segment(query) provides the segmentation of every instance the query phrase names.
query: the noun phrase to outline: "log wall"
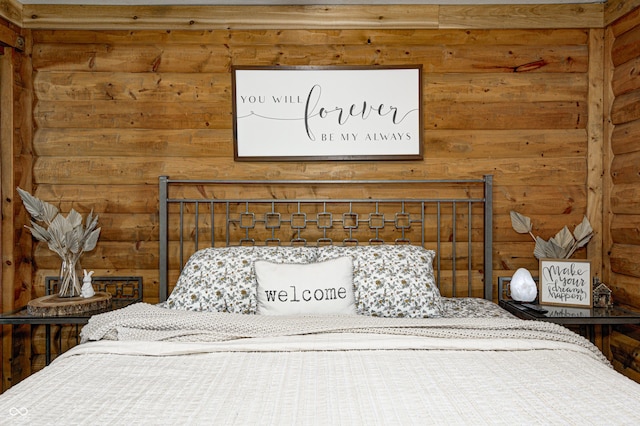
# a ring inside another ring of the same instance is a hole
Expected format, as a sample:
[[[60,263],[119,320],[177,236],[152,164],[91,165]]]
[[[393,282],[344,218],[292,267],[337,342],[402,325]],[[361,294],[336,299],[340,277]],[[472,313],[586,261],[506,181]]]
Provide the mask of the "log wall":
[[[96,271],[96,275],[143,275],[146,301],[156,302],[158,289],[157,177],[163,173],[174,178],[301,179],[382,179],[471,178],[487,174],[495,175],[495,277],[512,274],[519,266],[537,270],[531,238],[513,232],[508,214],[512,208],[532,217],[536,233],[548,239],[565,225],[575,226],[587,212],[590,29],[554,30],[320,30],[112,31],[33,31],[34,139],[35,163],[33,169],[35,194],[67,211],[72,207],[85,215],[91,208],[100,215],[103,232],[96,250],[83,256],[82,267]],[[230,66],[234,65],[423,65],[424,161],[238,163],[233,160]],[[57,273],[58,259],[41,243],[35,246],[35,294],[43,295],[43,277]]]
[[[544,31],[528,30],[354,30],[176,31],[108,32],[86,31],[33,31],[34,107],[35,195],[58,204],[64,212],[72,207],[85,214],[92,208],[100,215],[104,232],[96,250],[83,256],[83,267],[94,269],[97,274],[142,274],[145,278],[145,293],[150,302],[157,296],[157,177],[162,174],[186,178],[401,179],[477,177],[487,173],[495,174],[496,276],[521,266],[537,268],[531,240],[512,231],[507,213],[514,208],[533,218],[537,232],[547,239],[565,225],[576,225],[587,210],[587,180],[589,68],[589,29]],[[237,163],[233,161],[230,65],[311,65],[423,65],[424,161],[380,162]],[[54,273],[58,263],[45,246],[36,246],[36,289],[45,275]]]
[[[608,59],[611,78],[608,138],[606,186],[609,194],[607,198],[607,236],[605,240],[608,255],[605,259],[606,282],[610,283],[616,300],[640,309],[640,141],[638,137],[640,133],[640,7],[612,23],[607,32]],[[616,367],[637,380],[640,380],[640,328],[636,327],[615,328],[611,338],[611,348]]]

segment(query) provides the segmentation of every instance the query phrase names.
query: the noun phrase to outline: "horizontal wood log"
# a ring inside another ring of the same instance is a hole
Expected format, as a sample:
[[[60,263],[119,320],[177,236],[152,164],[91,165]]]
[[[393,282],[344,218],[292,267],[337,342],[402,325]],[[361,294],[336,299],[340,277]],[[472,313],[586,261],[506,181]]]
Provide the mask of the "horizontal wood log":
[[[496,102],[508,100],[513,102],[530,101],[544,102],[573,100],[582,102],[586,100],[587,86],[587,74],[575,73],[517,73],[509,74],[489,72],[485,74],[469,73],[430,73],[423,74],[423,98],[429,102],[434,101],[466,102],[473,101]]]
[[[62,151],[72,156],[90,155],[118,156],[170,157],[175,156],[224,157],[229,158],[233,157],[233,133],[231,128],[225,129],[131,129],[125,132],[118,128],[105,129],[96,128],[92,129],[82,128],[44,128],[36,131],[34,138],[34,150],[40,156],[56,156]]]
[[[640,89],[640,57],[636,57],[616,67],[613,74],[611,86],[614,95],[617,96],[631,91]]]
[[[636,310],[640,310],[640,295],[638,292],[638,288],[640,288],[640,278],[620,273],[612,272],[610,280],[607,284],[610,284],[613,292],[614,298],[620,302],[630,306]]]
[[[589,32],[582,27],[575,29],[554,28],[552,32],[530,28],[506,30],[500,29],[469,29],[462,31],[458,29],[384,29],[369,28],[363,29],[289,29],[229,30],[225,29],[213,31],[207,30],[162,30],[156,31],[122,30],[106,31],[61,29],[54,31],[40,30],[31,32],[34,44],[54,44],[58,43],[85,44],[141,44],[145,45],[157,43],[170,44],[202,44],[225,45],[232,47],[246,45],[262,45],[266,46],[293,45],[386,45],[392,44],[409,45],[486,45],[490,44],[551,46],[564,45],[587,45]]]
[[[540,185],[501,185],[496,187],[494,193],[494,211],[498,214],[507,214],[512,209],[532,217],[535,215],[535,222],[548,215],[567,215],[576,214],[580,215],[584,213],[581,208],[586,205],[586,189],[578,184],[572,185],[546,186],[546,177]]]
[[[265,179],[291,178],[295,179],[374,179],[383,176],[392,176],[397,179],[450,178],[474,178],[490,172],[499,178],[506,178],[513,184],[524,184],[536,181],[542,176],[549,185],[573,185],[584,183],[586,165],[583,158],[544,158],[525,163],[515,159],[478,159],[466,164],[465,170],[459,169],[459,160],[432,159],[426,158],[419,168],[411,168],[402,162],[368,163],[349,162],[331,163],[270,163],[267,171],[263,164],[249,163],[232,163],[226,160],[206,159],[193,157],[173,158],[170,163],[162,159],[123,157],[39,157],[34,164],[34,179],[37,183],[74,184],[101,184],[108,178],[110,183],[115,185],[136,184],[156,184],[158,176],[167,175],[175,178],[208,179],[225,178],[250,179],[260,176]]]
[[[34,112],[34,119],[39,127],[62,128],[72,127],[83,128],[89,119],[95,127],[132,129],[141,128],[166,129],[180,128],[199,129],[232,129],[231,105],[222,105],[211,103],[174,103],[158,108],[155,103],[132,101],[56,102],[37,102]],[[515,104],[507,102],[486,103],[480,102],[463,102],[459,103],[433,102],[424,105],[424,128],[457,129],[537,129],[541,128],[556,129],[578,129],[586,126],[586,103],[562,102],[536,102]],[[483,120],[476,119],[484,116]]]
[[[626,215],[633,215],[638,214],[638,201],[640,198],[640,187],[638,187],[637,183],[625,183],[623,184],[618,184],[613,187],[611,191],[610,200],[611,211],[615,214]]]
[[[253,199],[271,200],[275,198],[288,199],[296,198],[303,199],[329,199],[360,198],[397,199],[400,191],[405,198],[479,198],[483,196],[483,186],[479,183],[445,185],[441,182],[423,183],[398,180],[394,183],[385,179],[373,178],[370,184],[352,185],[346,184],[342,181],[323,183],[301,180],[297,184],[289,183],[253,183],[241,184],[237,182],[230,184],[226,182],[234,177],[218,177],[217,184],[181,185],[171,186],[169,193],[170,198],[182,198]],[[116,185],[110,184],[80,185],[39,185],[35,195],[57,206],[64,214],[73,208],[79,212],[86,213],[92,209],[98,213],[158,213],[158,181],[152,184],[146,185]],[[132,194],[128,200],[123,194],[127,193]],[[79,199],[88,200],[81,204],[76,201]],[[140,199],[144,199],[144,204],[135,203]],[[255,182],[255,179],[248,178],[246,182]],[[113,188],[107,194],[105,187]]]
[[[618,66],[630,60],[632,60],[640,56],[640,26],[632,28],[616,37],[613,43],[611,55],[612,61],[614,66]]]
[[[34,88],[38,93],[38,99],[42,101],[130,100],[162,102],[226,102],[231,96],[231,75],[228,71],[215,73],[137,73],[133,79],[130,72],[96,72],[92,73],[80,72],[42,71],[37,73],[34,82]],[[478,101],[491,102],[508,100],[513,102],[532,101],[586,101],[587,75],[582,73],[491,73],[488,69],[487,73],[480,74],[474,72],[447,74],[430,72],[423,77],[423,96],[426,101]]]
[[[633,121],[615,126],[611,138],[611,146],[612,152],[616,155],[628,153],[640,150],[640,145],[638,142],[638,134],[640,134],[640,120]]]
[[[594,8],[584,8],[585,4],[573,5],[567,4],[568,8],[556,8],[560,5],[537,5],[533,8],[529,8],[524,5],[499,5],[478,7],[471,5],[440,5],[440,28],[486,28],[488,21],[492,23],[491,27],[505,28],[514,27],[525,27],[548,28],[549,23],[555,28],[562,28],[566,25],[555,25],[548,21],[547,13],[553,13],[560,21],[564,21],[568,24],[568,28],[575,27],[572,23],[579,16],[585,17],[584,27],[596,28],[602,26],[602,4]],[[586,25],[587,20],[592,25]]]
[[[555,215],[543,214],[529,215],[531,220],[533,234],[547,240],[553,237],[566,226],[572,233],[578,224],[580,224],[584,216],[584,212],[573,212],[568,214],[561,214]],[[493,236],[495,242],[520,242],[535,245],[535,243],[529,234],[520,234],[513,230],[510,216],[507,211],[507,214],[496,214],[493,221],[494,229]]]
[[[617,96],[612,106],[611,115],[612,123],[616,125],[638,120],[640,120],[640,90],[635,90],[630,92]]]
[[[526,183],[521,185],[495,186],[494,191],[494,211],[496,215],[507,214],[511,210],[521,210],[526,205],[526,213],[530,215],[569,215],[573,213],[583,214],[576,207],[584,205],[586,198],[586,189],[579,184],[562,186],[532,185]],[[284,188],[277,185],[267,185],[263,187],[249,186],[216,187],[208,188],[203,186],[199,188],[197,193],[194,189],[183,188],[170,192],[171,197],[184,197],[193,198],[198,197],[235,198],[238,193],[244,197],[253,199],[264,198],[306,198],[335,199],[337,194],[332,186],[314,185],[310,187],[306,185]],[[451,189],[443,190],[410,185],[386,185],[382,188],[366,188],[363,184],[354,189],[349,185],[341,186],[338,193],[340,198],[396,198],[399,190],[405,198],[429,198],[442,197],[446,198],[467,197],[458,190]],[[481,197],[482,193],[475,190],[468,193],[472,197]]]
[[[84,253],[80,260],[81,267],[88,270],[107,269],[158,269],[159,246],[157,241],[151,242],[105,242],[99,241],[96,247],[93,251]],[[58,255],[49,250],[46,244],[38,243],[35,247],[34,252],[34,256],[36,260],[36,269],[42,269],[59,270],[60,264],[60,259]],[[177,257],[177,250],[171,254]],[[177,268],[179,265],[171,265]]]
[[[400,8],[394,5],[369,5],[365,8],[354,5],[261,6],[137,6],[133,7],[111,6],[81,6],[67,5],[62,9],[57,5],[23,5],[22,25],[31,29],[43,28],[54,29],[100,29],[104,30],[123,29],[181,29],[204,30],[270,28],[331,28],[513,28],[570,28],[601,27],[603,23],[603,4],[523,5],[483,5],[462,6],[448,5],[404,5]]]
[[[623,184],[631,184],[640,182],[640,151],[632,152],[615,156],[611,163],[611,174],[614,185]]]
[[[63,102],[41,101],[37,103],[34,109],[34,118],[38,127],[66,128],[71,127],[81,128],[86,127],[87,121],[91,122],[93,127],[129,129],[143,128],[162,129],[187,128],[194,129],[231,129],[233,123],[231,113],[231,98],[224,104],[207,102],[159,104],[152,102],[126,101],[67,101]]]
[[[611,270],[617,274],[630,276],[636,278],[640,278],[640,262],[637,261],[640,259],[640,246],[624,244],[613,244],[609,251],[610,255]]]
[[[49,100],[58,101],[75,100],[79,101],[94,100],[132,100],[162,102],[220,102],[224,103],[231,97],[231,76],[229,72],[217,73],[139,73],[132,79],[131,73],[119,72],[89,73],[83,72],[70,73],[66,72],[43,72],[36,73],[34,80],[34,88],[38,93],[39,100],[45,101]]]
[[[92,210],[106,220],[108,214],[137,216],[136,227],[145,227],[155,223],[158,206],[158,193],[157,186],[152,184],[144,185],[84,185],[80,184],[64,185],[40,184],[34,195],[55,205],[65,214],[73,208],[84,215]],[[576,206],[583,206],[586,201],[586,191],[582,185],[543,185],[535,186],[524,184],[520,186],[514,185],[500,185],[495,188],[494,207],[495,214],[507,214],[511,210],[518,210],[526,205],[526,215],[536,215],[536,221],[540,220],[544,222],[547,215],[561,215],[573,213]],[[271,184],[265,191],[260,188],[248,187],[233,191],[218,189],[205,192],[206,197],[232,197],[239,194],[247,198],[276,197],[299,198],[333,198],[332,190],[326,188],[302,186],[294,191],[290,188],[280,189]],[[372,196],[394,198],[397,194],[397,188],[387,191],[368,192],[361,186],[356,189],[344,187],[340,189],[340,196],[354,198]],[[453,192],[450,194],[440,191],[435,192],[428,189],[416,189],[414,193],[407,190],[406,185],[402,188],[404,197],[461,196]],[[186,196],[185,192],[177,192],[171,196]],[[470,193],[471,196],[479,197],[482,193]],[[123,221],[117,220],[121,226]],[[108,230],[103,228],[103,234]]]
[[[587,66],[586,59],[588,55],[586,46],[566,46],[556,49],[550,49],[544,46],[535,46],[531,47],[519,46],[452,46],[443,54],[442,45],[436,46],[414,46],[410,50],[399,46],[372,46],[367,49],[357,46],[329,46],[317,51],[309,51],[305,46],[298,49],[289,49],[278,54],[275,65],[330,65],[335,62],[335,58],[353,58],[355,65],[400,65],[410,63],[428,64],[424,71],[431,72],[475,72],[479,73],[492,72],[512,73],[525,72],[586,72]],[[274,65],[274,57],[272,52],[250,48],[236,48],[231,53],[231,63],[239,65]],[[328,56],[333,56],[333,60],[328,60]]]
[[[278,51],[250,46],[227,47],[223,45],[135,45],[61,44],[39,44],[34,46],[33,65],[35,70],[42,71],[129,72],[134,73],[163,72],[178,73],[223,73],[228,71],[232,65],[336,65],[336,58],[348,58],[351,65],[389,65],[428,64],[427,72],[494,72],[512,73],[517,72],[570,72],[581,73],[587,71],[588,61],[587,45],[543,46],[500,45],[475,46],[450,46],[444,55],[440,44],[433,46],[424,45],[407,47],[394,45],[382,46],[323,45],[319,46],[279,46]]]
[[[71,185],[45,184],[39,185],[33,195],[39,198],[53,204],[62,212],[69,212],[72,208],[84,215],[92,210],[97,214],[112,213],[143,214],[158,213],[158,185],[142,184],[120,185],[102,182],[95,184],[86,184],[79,182]]]
[[[220,157],[233,157],[233,136],[231,128],[219,130],[213,129],[131,129],[125,132],[119,129],[52,128],[44,128],[36,131],[34,138],[34,150],[40,156],[56,156],[63,151],[70,156],[94,155],[121,156],[168,157],[179,156]],[[524,157],[572,157],[586,155],[587,136],[584,129],[462,130],[450,130],[431,129],[423,131],[423,146],[429,157],[452,158],[485,158],[489,156],[495,158]]]
[[[141,29],[167,28],[198,29],[263,28],[395,28],[437,28],[438,7],[434,5],[409,5],[403,8],[374,5],[365,9],[354,5],[307,5],[302,7],[280,6],[166,6],[143,6],[127,7],[101,6],[81,6],[65,5],[64,12],[57,5],[38,5],[34,8],[28,8],[22,23],[29,28],[46,28],[107,29],[130,28],[132,24]],[[76,19],[70,20],[71,15]]]
[[[101,228],[100,241],[146,241],[157,240],[159,236],[158,214],[154,213],[140,214],[135,214],[127,213],[121,214],[105,213],[99,215],[99,225]],[[170,224],[171,228],[177,228],[176,224]]]
[[[586,156],[586,133],[584,129],[549,129],[543,130],[531,129],[513,130],[509,129],[501,130],[452,130],[430,129],[423,132],[424,150],[429,157],[454,158],[466,159],[491,157],[496,158],[565,157]],[[563,140],[564,144],[558,144],[557,140]]]
[[[197,187],[177,186],[170,188],[169,196],[173,198],[204,198],[235,199],[239,197],[253,199],[290,199],[295,198],[308,199],[336,199],[397,198],[399,193],[406,198],[473,198],[482,197],[482,187],[465,185],[460,186],[430,185],[417,184],[409,180],[394,184],[387,183],[383,185],[373,184],[355,186],[341,183],[321,184],[304,181],[298,185],[278,185],[269,183],[262,185],[203,185]],[[578,183],[559,186],[552,183],[548,184],[546,180],[537,185],[532,185],[530,181],[518,184],[515,180],[511,185],[498,185],[494,187],[494,211],[498,214],[506,214],[513,209],[519,210],[525,206],[528,214],[548,215],[553,214],[569,214],[586,199],[586,189]],[[389,172],[388,176],[395,176]]]
[[[610,228],[611,236],[613,243],[622,244],[631,244],[640,246],[640,211],[636,210],[636,214],[614,214]]]

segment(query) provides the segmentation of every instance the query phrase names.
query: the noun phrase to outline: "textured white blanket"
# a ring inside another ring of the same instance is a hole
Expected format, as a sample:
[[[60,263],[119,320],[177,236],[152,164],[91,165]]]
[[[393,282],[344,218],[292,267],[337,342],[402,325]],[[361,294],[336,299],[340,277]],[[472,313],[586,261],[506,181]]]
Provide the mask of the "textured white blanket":
[[[96,318],[82,331],[85,340],[141,338],[145,340],[103,340],[84,343],[55,360],[53,364],[0,395],[0,424],[127,424],[314,425],[535,424],[640,424],[640,385],[616,373],[587,341],[552,324],[511,320],[417,320],[356,317],[283,318],[213,314],[172,313],[146,304]]]
[[[592,355],[603,362],[608,363],[599,350],[585,339],[561,326],[549,322],[523,321],[515,319],[459,318],[439,318],[425,319],[403,318],[382,318],[366,316],[266,316],[205,312],[196,312],[166,309],[143,303],[139,303],[119,310],[92,317],[81,333],[82,342],[105,339],[112,340],[215,342],[238,339],[312,334],[317,333],[359,333],[404,335],[453,339],[531,339],[571,343],[590,350]]]

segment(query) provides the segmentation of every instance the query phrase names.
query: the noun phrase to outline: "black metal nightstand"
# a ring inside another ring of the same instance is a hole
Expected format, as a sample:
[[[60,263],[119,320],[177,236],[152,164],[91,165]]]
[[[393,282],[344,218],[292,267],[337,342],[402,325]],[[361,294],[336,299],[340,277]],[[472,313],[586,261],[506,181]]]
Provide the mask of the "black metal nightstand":
[[[531,310],[520,308],[521,303],[511,300],[500,300],[499,305],[516,316],[523,319],[547,321],[563,325],[605,325],[628,324],[640,324],[640,313],[617,306],[609,308],[583,308],[543,305],[541,305],[547,312],[541,313]]]
[[[100,310],[65,316],[36,316],[28,314],[26,307],[12,312],[0,314],[0,324],[23,325],[46,325],[45,362],[47,366],[51,361],[51,325],[76,325],[76,328],[87,323],[93,315],[121,308],[142,300],[143,289],[142,277],[129,276],[125,277],[117,277],[92,277],[93,288],[97,291],[108,292],[112,294],[112,303],[109,309]],[[47,295],[55,293],[57,287],[58,277],[45,277],[45,291]],[[77,338],[78,333],[76,331],[76,343],[78,343]]]
[[[608,308],[588,308],[541,305],[547,312],[541,313],[528,309],[523,309],[520,303],[510,299],[508,286],[511,277],[500,277],[498,281],[499,295],[499,305],[506,310],[518,317],[523,319],[553,322],[575,330],[598,346],[605,354],[609,355],[608,346],[604,341],[609,337],[611,326],[617,325],[640,324],[640,313],[620,306],[615,306]]]

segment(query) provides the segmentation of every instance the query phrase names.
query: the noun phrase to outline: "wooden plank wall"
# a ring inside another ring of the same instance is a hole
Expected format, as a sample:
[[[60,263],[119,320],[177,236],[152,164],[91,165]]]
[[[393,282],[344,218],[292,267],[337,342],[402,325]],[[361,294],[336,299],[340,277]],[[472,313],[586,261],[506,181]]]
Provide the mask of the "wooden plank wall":
[[[103,231],[98,248],[83,258],[83,267],[95,269],[97,274],[142,274],[145,278],[145,295],[150,302],[157,296],[157,177],[162,174],[188,178],[396,178],[400,179],[477,177],[490,172],[496,176],[496,275],[523,266],[536,269],[532,241],[511,231],[508,213],[513,207],[533,217],[537,233],[548,238],[566,224],[577,224],[586,210],[587,143],[589,31],[580,29],[544,31],[526,30],[437,30],[371,30],[311,31],[301,30],[166,32],[33,31],[35,151],[34,180],[37,196],[57,203],[64,212],[72,207],[85,213],[92,208],[100,215]],[[423,64],[424,70],[424,162],[362,162],[240,163],[233,162],[230,65],[311,65]],[[35,287],[41,286],[43,276],[56,273],[57,260],[45,246],[37,245]]]
[[[487,174],[495,174],[495,277],[512,274],[517,267],[537,268],[530,237],[517,234],[510,227],[509,210],[514,209],[532,217],[536,233],[548,239],[565,225],[576,226],[587,211],[587,125],[589,114],[589,29],[559,29],[555,30],[371,30],[66,31],[33,31],[34,103],[34,150],[37,157],[33,169],[36,196],[58,204],[65,213],[72,207],[84,214],[92,209],[99,214],[103,231],[97,249],[83,257],[82,267],[96,271],[96,275],[143,275],[146,301],[156,302],[158,274],[157,177],[164,174],[175,178],[302,179],[368,179],[472,178]],[[306,162],[238,163],[233,161],[230,65],[346,65],[381,65],[423,64],[424,161],[404,162]],[[57,273],[58,259],[41,243],[35,249],[34,295],[43,295],[43,277]],[[36,362],[40,352],[34,348]]]
[[[608,221],[607,248],[609,254],[605,263],[606,282],[611,284],[614,295],[618,301],[640,309],[640,142],[637,137],[640,133],[640,8],[637,8],[611,24],[607,33],[607,44],[611,71],[609,135],[610,142],[607,154],[607,172],[606,179],[609,196],[607,200]],[[616,368],[640,381],[640,327],[625,327],[614,330],[611,339],[611,348]]]

